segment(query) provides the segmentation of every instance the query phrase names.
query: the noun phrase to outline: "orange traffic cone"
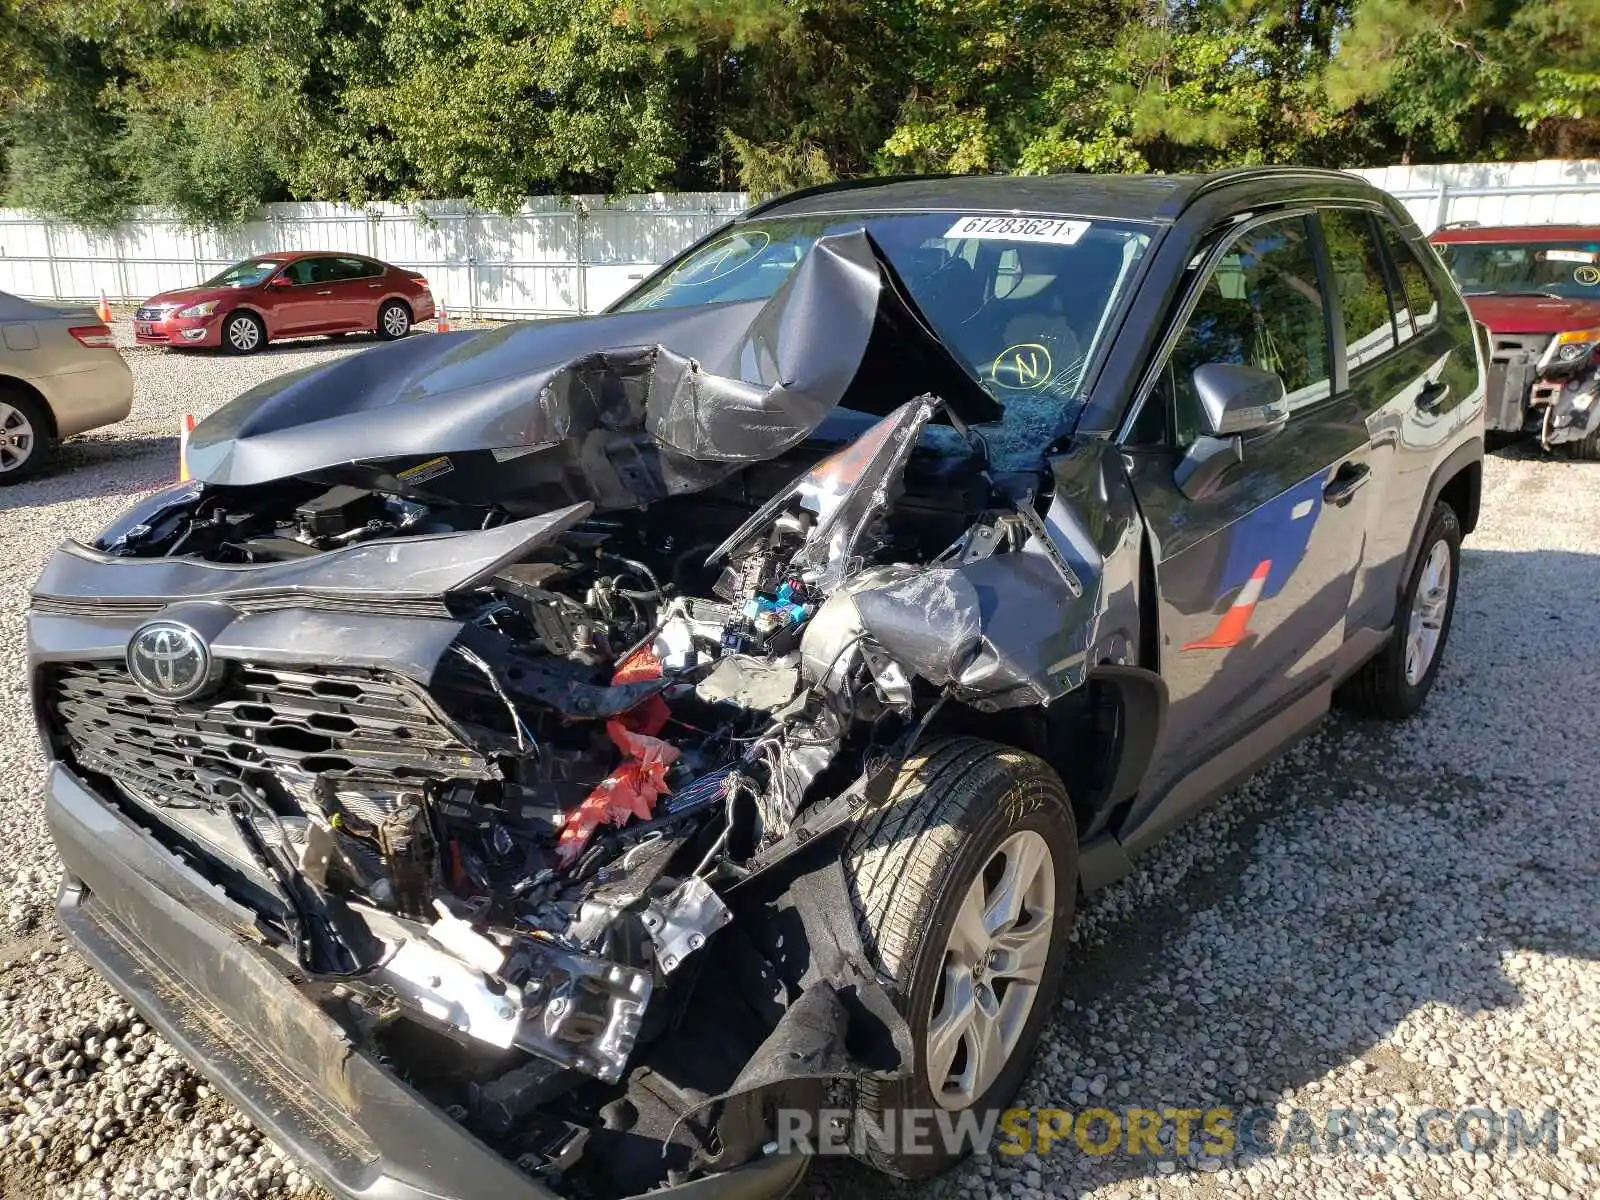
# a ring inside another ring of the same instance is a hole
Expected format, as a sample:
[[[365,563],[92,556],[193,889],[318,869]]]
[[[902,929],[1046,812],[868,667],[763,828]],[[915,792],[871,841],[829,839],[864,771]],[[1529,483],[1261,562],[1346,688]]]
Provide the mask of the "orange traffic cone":
[[[101,322],[109,325],[113,319],[111,309],[105,292],[102,290],[100,294],[100,301],[95,311]]]
[[[197,423],[194,414],[185,414],[182,419],[180,427],[178,482],[185,482],[189,480],[190,476],[187,458],[187,453],[189,438]]]
[[[1238,645],[1246,635],[1253,610],[1260,598],[1271,567],[1271,560],[1263,560],[1243,586],[1227,612],[1222,617],[1210,636],[1184,644],[1184,651],[1204,649],[1226,649]]]
[[[435,332],[443,333],[451,331],[451,326],[445,305],[441,301],[436,307]]]

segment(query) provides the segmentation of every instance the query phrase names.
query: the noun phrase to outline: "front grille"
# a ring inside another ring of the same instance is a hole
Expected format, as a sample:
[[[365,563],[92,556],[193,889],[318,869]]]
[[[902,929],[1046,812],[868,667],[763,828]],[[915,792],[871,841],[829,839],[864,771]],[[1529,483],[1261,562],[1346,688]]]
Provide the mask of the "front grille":
[[[308,593],[290,588],[278,588],[237,594],[217,593],[234,610],[244,615],[298,609],[328,612],[436,619],[448,619],[452,616],[448,605],[440,598],[393,596],[365,596],[343,597],[331,594]],[[30,600],[30,611],[42,615],[93,618],[111,616],[126,619],[156,616],[172,603],[170,597],[149,598],[96,596],[88,598],[35,594]]]
[[[159,321],[164,319],[167,310],[156,307],[141,306],[137,308],[134,315],[137,321]]]
[[[266,773],[284,785],[321,775],[379,788],[415,787],[429,780],[493,778],[496,769],[464,736],[421,687],[406,679],[377,672],[237,665],[224,691],[199,703],[177,704],[152,698],[136,685],[121,662],[67,663],[52,668],[44,689],[50,719],[76,763],[164,803],[198,803],[208,807],[237,794],[240,781],[260,782]]]

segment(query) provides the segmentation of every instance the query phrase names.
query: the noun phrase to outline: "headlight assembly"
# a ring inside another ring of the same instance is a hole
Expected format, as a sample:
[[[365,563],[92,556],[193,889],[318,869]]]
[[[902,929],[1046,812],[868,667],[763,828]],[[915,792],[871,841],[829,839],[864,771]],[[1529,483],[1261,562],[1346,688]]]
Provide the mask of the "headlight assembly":
[[[1553,366],[1564,366],[1578,363],[1592,353],[1600,342],[1600,327],[1581,330],[1567,331],[1556,334],[1538,366],[1541,371]]]

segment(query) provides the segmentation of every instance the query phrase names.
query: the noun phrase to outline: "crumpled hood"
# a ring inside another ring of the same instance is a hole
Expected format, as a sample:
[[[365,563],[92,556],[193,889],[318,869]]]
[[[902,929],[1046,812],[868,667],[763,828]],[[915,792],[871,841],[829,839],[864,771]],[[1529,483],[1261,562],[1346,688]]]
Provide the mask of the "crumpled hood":
[[[341,481],[470,502],[523,490],[540,494],[546,504],[586,498],[612,508],[707,486],[744,464],[775,457],[807,438],[839,404],[881,414],[922,391],[940,394],[958,418],[975,422],[996,419],[1001,410],[928,329],[865,231],[820,239],[771,300],[640,311],[516,324],[485,332],[419,337],[287,375],[245,393],[206,419],[191,436],[188,454],[192,477],[216,485],[251,486],[296,476]]]
[[[1474,318],[1484,323],[1495,333],[1554,333],[1600,326],[1600,300],[1572,299],[1552,297],[1481,294],[1465,296],[1465,300]]]

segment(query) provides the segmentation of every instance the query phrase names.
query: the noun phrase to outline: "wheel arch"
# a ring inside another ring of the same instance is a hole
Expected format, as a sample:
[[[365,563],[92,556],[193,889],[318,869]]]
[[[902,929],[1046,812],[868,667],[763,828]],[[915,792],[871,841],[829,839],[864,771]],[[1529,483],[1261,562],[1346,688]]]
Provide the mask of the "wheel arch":
[[[252,316],[261,326],[264,339],[269,338],[272,334],[271,324],[265,312],[250,303],[241,301],[235,304],[233,308],[222,314],[220,320],[223,325],[235,316],[242,313]]]
[[[1412,575],[1435,505],[1443,500],[1454,510],[1464,535],[1472,532],[1477,525],[1481,504],[1484,445],[1482,437],[1475,437],[1452,452],[1436,470],[1429,484],[1424,502],[1417,513],[1398,587],[1401,595]]]
[[[1091,670],[1085,685],[1046,708],[1035,706],[988,713],[954,701],[946,704],[929,735],[977,737],[1036,755],[1056,771],[1067,791],[1082,842],[1114,828],[1116,818],[1135,797],[1158,747],[1168,704],[1167,684],[1155,671],[1105,662]]]
[[[48,397],[33,383],[16,375],[0,373],[0,396],[9,391],[36,400],[44,411],[48,427],[48,436],[53,440],[59,438],[59,429],[56,415]]]

